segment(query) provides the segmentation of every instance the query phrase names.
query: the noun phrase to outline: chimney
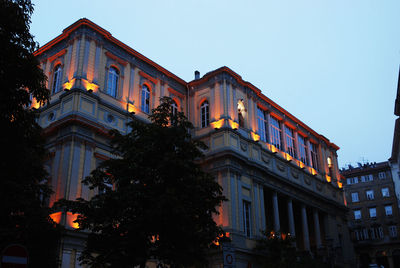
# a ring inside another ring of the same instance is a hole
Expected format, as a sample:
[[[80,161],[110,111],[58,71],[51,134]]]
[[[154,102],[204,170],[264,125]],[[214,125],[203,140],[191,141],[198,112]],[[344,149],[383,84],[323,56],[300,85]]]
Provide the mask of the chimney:
[[[200,79],[200,72],[196,70],[194,73],[195,77],[195,80]]]

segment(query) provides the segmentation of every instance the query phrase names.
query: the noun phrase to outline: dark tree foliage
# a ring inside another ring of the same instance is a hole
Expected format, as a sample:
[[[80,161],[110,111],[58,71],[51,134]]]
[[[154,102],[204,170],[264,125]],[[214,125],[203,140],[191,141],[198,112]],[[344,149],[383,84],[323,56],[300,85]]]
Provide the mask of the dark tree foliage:
[[[261,266],[267,268],[327,268],[331,266],[321,261],[321,259],[317,256],[311,257],[310,252],[300,252],[296,251],[295,243],[296,239],[295,238],[277,233],[264,231],[263,234],[263,238],[259,239],[254,250],[258,257],[258,261]]]
[[[132,267],[137,264],[143,266],[148,259],[155,259],[161,263],[171,265],[171,267],[181,267],[205,262],[205,253],[215,239],[223,233],[213,220],[213,215],[218,213],[216,208],[226,199],[222,194],[222,189],[212,176],[204,172],[197,162],[203,155],[199,148],[205,148],[204,144],[191,138],[190,131],[193,126],[180,111],[172,116],[171,98],[161,98],[161,104],[150,114],[151,123],[146,123],[134,118],[128,125],[132,132],[124,136],[114,130],[111,134],[116,157],[103,162],[86,180],[90,187],[99,189],[99,193],[89,201],[79,200],[75,202],[64,201],[76,212],[82,214],[78,219],[81,229],[90,230],[86,248],[82,256],[82,260],[93,267],[101,267],[106,264],[112,267]]]
[[[44,161],[46,154],[40,128],[36,121],[35,111],[29,109],[30,103],[30,95],[38,101],[44,103],[48,100],[48,91],[45,86],[46,78],[42,71],[36,58],[32,54],[37,47],[29,30],[30,18],[33,11],[33,6],[30,1],[22,0],[18,1],[0,0],[0,119],[1,133],[0,146],[3,150],[3,156],[0,165],[1,174],[0,183],[0,250],[11,243],[20,243],[27,247],[29,255],[29,262],[32,267],[55,267],[56,263],[58,232],[54,229],[54,224],[48,216],[48,211],[43,202],[49,195],[51,191],[47,185],[47,173],[44,168]]]

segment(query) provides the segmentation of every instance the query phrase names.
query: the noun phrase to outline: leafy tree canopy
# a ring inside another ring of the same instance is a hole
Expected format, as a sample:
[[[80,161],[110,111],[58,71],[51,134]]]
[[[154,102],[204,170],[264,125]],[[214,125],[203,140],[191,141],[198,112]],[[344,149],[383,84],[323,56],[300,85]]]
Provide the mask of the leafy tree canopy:
[[[36,122],[36,112],[28,108],[31,103],[31,96],[39,102],[44,103],[48,100],[48,91],[45,86],[46,78],[42,71],[36,58],[32,54],[37,45],[29,31],[30,18],[33,11],[33,6],[29,0],[0,0],[0,122],[2,133],[0,141],[0,146],[4,151],[0,167],[2,174],[0,181],[0,250],[11,243],[21,243],[27,247],[31,266],[50,267],[56,267],[56,253],[58,234],[54,228],[54,224],[48,216],[48,210],[42,203],[51,192],[47,184],[47,174],[43,166],[46,153],[40,127]]]
[[[181,112],[174,114],[171,107],[172,99],[163,97],[160,104],[149,117],[152,123],[145,123],[135,118],[128,124],[131,131],[125,136],[115,130],[111,132],[115,158],[103,162],[85,181],[92,188],[98,188],[100,192],[89,201],[81,200],[74,202],[64,200],[61,205],[67,203],[73,211],[81,214],[78,220],[81,229],[86,229],[90,231],[85,251],[81,254],[83,262],[95,267],[107,264],[113,267],[131,267],[135,265],[143,265],[150,259],[155,259],[164,264],[179,267],[200,263],[205,260],[205,253],[215,239],[223,233],[213,220],[213,215],[217,214],[217,208],[225,198],[219,185],[210,174],[204,172],[197,162],[203,155],[200,149],[205,147],[203,143],[192,139],[190,132],[192,125]]]

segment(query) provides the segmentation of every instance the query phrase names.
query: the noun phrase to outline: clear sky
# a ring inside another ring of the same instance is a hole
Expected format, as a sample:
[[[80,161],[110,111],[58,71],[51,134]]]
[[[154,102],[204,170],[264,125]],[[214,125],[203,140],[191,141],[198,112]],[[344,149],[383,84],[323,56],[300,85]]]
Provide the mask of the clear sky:
[[[391,154],[395,117],[393,113],[400,59],[400,0],[319,0],[265,1],[207,0],[157,0],[135,1],[83,0],[75,1],[42,0],[34,1],[35,9],[30,30],[42,46],[61,33],[63,29],[70,25],[80,18],[86,17],[111,32],[113,36],[185,80],[190,82],[194,77],[194,71],[199,70],[202,75],[221,66],[227,66],[260,89],[263,93],[316,131],[329,139],[341,148],[338,152],[340,166],[350,163],[355,164],[363,161],[378,162],[387,160]]]

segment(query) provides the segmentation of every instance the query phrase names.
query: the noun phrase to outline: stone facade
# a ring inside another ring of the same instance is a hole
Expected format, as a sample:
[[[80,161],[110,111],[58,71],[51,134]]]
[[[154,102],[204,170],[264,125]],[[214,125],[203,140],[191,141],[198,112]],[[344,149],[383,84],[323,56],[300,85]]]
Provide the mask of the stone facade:
[[[342,170],[342,174],[346,177],[346,181],[344,189],[348,206],[351,210],[349,214],[349,224],[357,255],[358,261],[361,267],[368,267],[368,263],[377,263],[386,267],[392,268],[400,266],[400,240],[399,236],[400,218],[395,190],[390,167],[388,162],[365,164],[355,168],[351,167]]]
[[[260,90],[227,67],[222,67],[201,77],[197,72],[193,81],[186,82],[116,39],[108,32],[87,19],[81,19],[64,30],[62,34],[39,49],[36,54],[48,79],[48,87],[52,93],[50,103],[44,107],[38,107],[40,114],[39,123],[45,130],[50,157],[47,164],[55,193],[49,205],[60,198],[74,199],[79,197],[90,198],[96,193],[82,184],[82,179],[102,161],[112,157],[108,143],[108,130],[114,128],[123,133],[127,132],[126,124],[129,112],[134,111],[140,120],[147,121],[147,114],[158,105],[160,96],[170,96],[175,101],[177,109],[184,112],[194,125],[193,135],[208,144],[204,168],[215,175],[229,201],[223,204],[215,221],[228,231],[232,242],[224,248],[232,254],[236,267],[256,266],[252,250],[263,229],[295,236],[297,249],[325,255],[340,266],[348,266],[355,262],[346,219],[347,212],[337,160],[337,146],[313,130],[263,94]],[[53,217],[71,230],[64,238],[60,252],[62,256],[62,267],[78,267],[76,260],[82,248],[82,233],[73,232],[73,215],[65,212],[60,212]],[[211,267],[222,267],[224,262],[223,251],[210,254]]]

